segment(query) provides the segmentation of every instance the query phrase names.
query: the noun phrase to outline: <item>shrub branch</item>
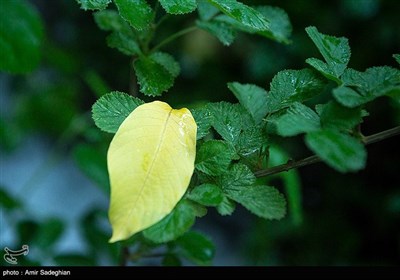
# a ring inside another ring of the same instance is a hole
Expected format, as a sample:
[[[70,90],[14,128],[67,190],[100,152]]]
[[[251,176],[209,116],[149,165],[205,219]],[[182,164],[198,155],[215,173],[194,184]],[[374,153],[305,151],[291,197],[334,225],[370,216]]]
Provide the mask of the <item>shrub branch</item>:
[[[314,155],[297,161],[291,160],[284,164],[269,168],[261,170],[259,170],[254,173],[256,177],[263,177],[272,175],[276,174],[293,169],[316,163],[322,160],[316,155]],[[379,142],[388,138],[390,138],[400,134],[400,125],[391,129],[386,130],[372,135],[363,137],[362,142],[367,145],[374,143]]]

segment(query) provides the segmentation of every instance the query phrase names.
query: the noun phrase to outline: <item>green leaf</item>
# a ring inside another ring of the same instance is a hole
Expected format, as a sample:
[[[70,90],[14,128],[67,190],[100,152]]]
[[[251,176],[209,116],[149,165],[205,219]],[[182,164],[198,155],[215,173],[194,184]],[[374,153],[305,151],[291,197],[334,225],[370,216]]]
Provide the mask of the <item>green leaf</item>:
[[[20,201],[13,197],[4,190],[6,189],[2,186],[1,185],[0,192],[0,204],[2,208],[3,209],[12,210],[20,207],[21,205]]]
[[[289,18],[286,12],[282,9],[277,7],[267,6],[260,6],[255,9],[258,11],[269,21],[269,29],[264,31],[258,32],[257,34],[273,39],[279,42],[286,43],[291,43],[289,38],[292,32],[292,26]]]
[[[212,184],[203,184],[194,188],[188,193],[187,198],[188,198],[202,205],[207,206],[216,206],[222,202],[223,198],[222,190],[217,186]]]
[[[104,11],[100,11],[93,13],[94,19],[96,23],[101,30],[108,31],[119,31],[124,30],[127,26],[129,29],[129,26],[120,16],[117,11],[113,10],[102,10]]]
[[[112,31],[112,33],[107,36],[107,45],[112,48],[115,48],[122,52],[123,54],[131,56],[137,54],[141,55],[141,51],[139,45],[135,39],[135,35],[127,22],[123,20],[117,12],[113,10],[105,10],[94,13],[95,22],[96,22],[100,29],[107,31]]]
[[[189,200],[188,203],[190,203],[192,207],[195,214],[195,216],[200,218],[205,216],[206,215],[208,211],[207,208],[200,204]]]
[[[115,91],[105,95],[98,99],[92,107],[92,117],[97,127],[106,132],[112,133],[116,133],[118,129],[121,124],[132,111],[138,106],[145,103],[143,101],[135,97],[132,97],[125,93]]]
[[[180,72],[180,66],[178,62],[170,55],[166,53],[161,52],[157,52],[150,55],[150,57],[156,62],[164,67],[172,76],[174,78],[178,76]]]
[[[78,166],[83,172],[87,176],[93,181],[100,186],[103,191],[108,195],[110,190],[107,168],[106,154],[101,153],[98,149],[88,144],[79,144],[74,147],[73,153],[75,160]]]
[[[241,132],[242,128],[247,127],[254,124],[250,116],[243,107],[239,104],[233,104],[226,102],[219,102],[217,103],[211,103],[207,104],[207,107],[213,117],[212,125],[217,132],[227,141],[231,143],[236,143]]]
[[[102,222],[107,219],[107,213],[103,210],[91,209],[89,213],[85,214],[79,224],[82,230],[83,235],[88,245],[89,245],[97,251],[102,247],[107,246],[108,248],[108,243],[109,235],[108,231],[102,226],[103,224]]]
[[[228,46],[232,44],[235,39],[236,35],[236,31],[229,25],[226,23],[220,21],[214,20],[212,21],[196,21],[196,25],[200,28],[208,32],[219,39],[223,45]]]
[[[333,80],[339,83],[341,83],[339,78],[343,73],[346,68],[348,63],[350,59],[351,53],[347,38],[341,37],[340,38],[319,33],[316,27],[311,26],[306,28],[307,33],[317,47],[320,52],[325,59],[326,63],[323,62],[315,58],[310,58],[305,61],[312,66],[321,73],[329,79]]]
[[[301,180],[299,174],[296,170],[292,170],[282,174],[283,183],[285,187],[286,191],[286,195],[288,202],[289,213],[292,221],[294,225],[300,225],[303,221],[302,199]]]
[[[351,129],[357,125],[362,121],[362,112],[361,108],[356,108],[352,109],[345,107],[334,101],[331,101],[323,106],[320,116],[321,120],[321,126],[325,129],[347,130]]]
[[[393,56],[397,62],[398,63],[400,64],[400,54],[393,54]]]
[[[115,3],[122,18],[129,22],[131,26],[138,30],[142,30],[147,28],[151,22],[153,18],[153,11],[148,3],[144,0],[114,0]]]
[[[166,11],[167,13],[172,14],[183,14],[192,12],[196,9],[197,5],[196,0],[160,0],[159,2]]]
[[[77,0],[77,2],[81,5],[81,9],[86,10],[104,10],[111,2],[111,0]]]
[[[254,214],[262,218],[269,219],[279,219],[283,218],[286,214],[286,202],[283,195],[276,189],[272,187],[263,185],[256,185],[252,186],[242,186],[239,188],[233,188],[235,189],[228,188],[224,189],[225,192],[230,198],[244,206],[247,209]]]
[[[355,87],[362,95],[366,96],[370,94],[376,96],[380,96],[386,93],[391,90],[396,89],[400,86],[400,70],[392,67],[386,66],[382,66],[378,67],[373,67],[369,68],[364,72],[360,72],[350,68],[346,70],[342,78],[344,86]]]
[[[259,126],[249,126],[249,127],[243,130],[240,134],[236,143],[234,147],[235,147],[236,152],[239,156],[246,157],[258,152],[264,143],[266,143],[266,138],[262,131],[262,128]]]
[[[239,190],[251,186],[256,182],[256,178],[248,166],[240,163],[233,165],[227,172],[225,169],[225,174],[219,179],[219,183],[222,187],[225,194],[225,190]]]
[[[146,57],[141,57],[134,62],[134,69],[138,79],[138,83],[140,84],[140,91],[149,96],[160,96],[162,92],[166,91],[173,86],[174,80],[178,75],[180,70],[179,64],[175,61],[173,57],[165,53],[158,52]]]
[[[114,32],[107,36],[107,44],[109,47],[118,49],[119,51],[128,56],[131,56],[137,54],[141,54],[141,51],[139,46],[137,42],[133,39],[128,36],[127,36],[120,32]]]
[[[233,213],[236,207],[236,206],[235,202],[234,202],[225,196],[224,195],[222,202],[217,206],[217,210],[219,214],[223,216],[230,215]]]
[[[231,199],[241,204],[250,211],[256,215],[268,219],[279,219],[285,216],[286,210],[286,202],[284,198],[275,188],[267,186],[254,185],[256,178],[249,168],[243,164],[235,164],[229,171],[222,176],[219,183],[223,188],[223,192]]]
[[[12,73],[25,73],[33,71],[39,64],[41,56],[41,45],[44,35],[44,28],[40,16],[34,6],[27,1],[1,0],[0,17],[0,70]]]
[[[276,120],[277,130],[278,134],[282,136],[294,136],[298,134],[319,130],[320,128],[320,119],[318,115],[314,111],[308,107],[300,103],[296,102],[287,110],[287,112]]]
[[[197,125],[197,140],[198,140],[202,138],[208,134],[211,127],[212,122],[213,118],[209,110],[204,106],[204,107],[194,109],[190,109]]]
[[[286,172],[282,172],[274,176],[281,178],[286,191],[286,195],[288,204],[288,209],[289,215],[294,225],[299,225],[303,222],[302,199],[301,180],[298,171],[293,169]],[[280,148],[276,146],[271,146],[269,150],[269,163],[271,167],[287,163],[289,159],[289,157],[286,152]]]
[[[181,236],[194,224],[195,220],[195,214],[192,205],[185,200],[181,200],[178,204],[173,211],[159,222],[158,223],[143,231],[144,237],[156,243],[163,243],[171,241]]]
[[[23,131],[23,127],[22,127],[20,122],[16,121],[11,121],[12,118],[11,114],[7,114],[8,116],[4,114],[0,119],[0,150],[1,150],[6,153],[13,151],[18,145],[22,135],[21,132]],[[0,187],[1,189],[1,185],[0,183]]]
[[[266,115],[268,110],[267,103],[267,92],[263,89],[255,85],[249,84],[242,84],[235,82],[231,83],[228,83],[228,87],[234,94],[239,101],[242,106],[248,111],[253,118],[256,124],[260,123]]]
[[[340,87],[333,89],[332,93],[336,100],[341,104],[347,107],[354,108],[359,106],[370,101],[369,99],[363,96],[362,96],[356,91],[351,88],[344,86],[340,86]]]
[[[270,86],[270,91],[267,96],[267,112],[269,113],[274,112],[289,106],[296,102],[302,102],[319,94],[322,90],[324,86],[324,82],[312,71],[308,69],[303,69],[301,70],[288,70],[280,71],[273,79]]]
[[[343,134],[337,131],[329,130],[323,130],[306,134],[305,141],[308,147],[326,163],[333,168],[343,173],[346,172],[359,170],[365,167],[367,154],[364,145],[358,140],[345,134]]]
[[[31,244],[32,240],[36,237],[39,227],[39,225],[36,221],[32,220],[24,220],[26,219],[17,222],[16,228],[18,233],[18,243],[21,244]]]
[[[387,66],[380,67],[375,67],[369,68],[364,72],[360,72],[353,69],[346,69],[342,77],[343,82],[343,86],[334,89],[333,94],[336,100],[344,106],[353,108],[369,102],[380,96],[400,93],[400,70]]]
[[[203,21],[208,21],[212,19],[215,15],[219,13],[219,12],[218,8],[217,8],[208,2],[203,0],[199,0],[197,4],[198,5],[197,9],[199,16],[199,18]]]
[[[138,82],[140,86],[140,91],[146,95],[153,96],[161,96],[162,92],[168,90],[173,84],[173,78],[166,68],[153,60],[147,57],[142,57],[134,62],[134,69],[137,76]]]
[[[203,143],[200,147],[197,153],[196,158],[195,168],[200,171],[209,175],[219,175],[226,171],[234,155],[234,152],[231,146],[227,143],[223,141],[217,140],[211,140]]]
[[[289,36],[291,35],[292,27],[288,16],[285,11],[281,9],[276,7],[266,6],[260,6],[255,9],[266,19],[268,19],[269,23],[269,27],[262,31],[258,29],[244,25],[240,22],[228,16],[224,15],[220,15],[214,18],[213,21],[222,22],[228,24],[232,28],[236,30],[252,34],[257,34],[276,41],[283,43],[290,43]]]
[[[215,246],[211,240],[202,234],[197,232],[191,231],[186,233],[181,237],[177,240],[177,244],[180,248],[181,253],[187,258],[192,261],[198,264],[203,265],[209,265],[214,257],[215,253]]]
[[[61,220],[53,218],[53,219],[46,220],[44,223],[40,224],[40,226],[36,235],[35,236],[34,243],[39,247],[42,249],[49,249],[61,236],[64,230],[64,225]]]
[[[253,8],[250,7],[242,3],[235,0],[227,0],[223,1],[211,0],[207,0],[225,14],[239,22],[245,26],[253,28],[259,31],[268,30],[269,26],[268,20],[259,12]]]
[[[86,83],[92,92],[99,98],[103,96],[105,94],[111,91],[109,86],[99,74],[93,70],[88,70],[83,74],[83,78]]]

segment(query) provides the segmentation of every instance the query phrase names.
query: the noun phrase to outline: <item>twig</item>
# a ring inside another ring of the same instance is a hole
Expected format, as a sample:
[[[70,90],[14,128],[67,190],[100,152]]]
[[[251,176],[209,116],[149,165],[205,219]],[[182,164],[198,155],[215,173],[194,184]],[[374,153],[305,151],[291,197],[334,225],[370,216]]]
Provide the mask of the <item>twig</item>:
[[[254,173],[256,177],[263,177],[268,176],[286,171],[288,171],[292,169],[301,167],[322,161],[317,155],[314,155],[309,157],[296,161],[291,160],[284,164],[269,168],[257,171]],[[369,136],[363,137],[362,141],[366,145],[372,144],[400,134],[400,126],[380,132]]]
[[[315,163],[319,162],[322,160],[316,155],[315,155],[296,161],[291,160],[284,164],[269,168],[257,171],[254,173],[256,177],[263,177],[279,173],[281,172],[288,171],[292,169],[301,167]]]
[[[138,96],[138,92],[137,79],[133,66],[133,65],[135,58],[132,58],[132,61],[130,66],[129,77],[129,93],[131,96],[136,97]]]
[[[120,262],[120,266],[126,266],[130,256],[129,248],[126,246],[125,246],[121,248]]]
[[[400,126],[398,126],[391,129],[386,130],[372,135],[364,137],[363,141],[365,145],[367,145],[381,141],[386,139],[400,134]]]
[[[156,51],[165,45],[178,38],[184,35],[197,29],[197,27],[196,26],[192,26],[178,32],[171,35],[161,42],[150,51],[150,52],[154,52]]]

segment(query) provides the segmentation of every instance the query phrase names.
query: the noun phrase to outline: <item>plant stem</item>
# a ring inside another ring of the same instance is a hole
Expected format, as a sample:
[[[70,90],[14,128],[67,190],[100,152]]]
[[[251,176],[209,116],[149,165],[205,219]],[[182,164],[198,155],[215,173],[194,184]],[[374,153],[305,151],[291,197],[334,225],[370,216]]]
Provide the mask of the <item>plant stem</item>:
[[[284,164],[269,168],[261,170],[259,170],[254,173],[256,177],[263,177],[272,175],[291,170],[292,169],[301,167],[322,161],[317,155],[314,155],[309,157],[296,161],[291,160]],[[363,137],[363,143],[366,145],[372,144],[400,134],[400,125],[391,129],[386,130],[369,136]]]
[[[150,53],[157,51],[159,49],[165,45],[186,34],[193,31],[197,29],[197,27],[196,26],[193,26],[186,28],[178,32],[173,34],[165,39],[153,48],[151,49]]]
[[[364,144],[367,145],[378,142],[383,140],[400,134],[400,126],[399,126],[392,128],[369,136],[364,137],[363,140]]]
[[[285,164],[280,165],[273,167],[261,170],[259,170],[254,173],[256,177],[263,177],[272,175],[286,171],[288,171],[292,169],[301,167],[315,163],[319,162],[322,160],[316,155],[315,155],[296,161],[290,160]]]
[[[129,94],[134,97],[137,97],[139,92],[138,93],[137,79],[136,74],[133,67],[133,64],[136,58],[132,58],[130,67],[129,76]]]
[[[166,14],[164,15],[159,19],[157,23],[155,23],[155,27],[157,28],[166,20],[170,17],[170,14]]]
[[[127,246],[123,246],[121,249],[120,264],[120,266],[126,266],[130,255],[129,248]]]

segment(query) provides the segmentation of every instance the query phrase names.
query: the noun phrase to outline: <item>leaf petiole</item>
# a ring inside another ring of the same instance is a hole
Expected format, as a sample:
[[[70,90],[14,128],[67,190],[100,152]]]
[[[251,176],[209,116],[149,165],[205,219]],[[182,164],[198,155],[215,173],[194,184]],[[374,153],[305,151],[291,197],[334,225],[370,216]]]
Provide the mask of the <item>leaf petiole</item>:
[[[158,50],[165,45],[186,34],[191,32],[197,29],[197,27],[195,26],[191,26],[173,34],[162,41],[157,45],[150,50],[150,53],[152,53]]]

